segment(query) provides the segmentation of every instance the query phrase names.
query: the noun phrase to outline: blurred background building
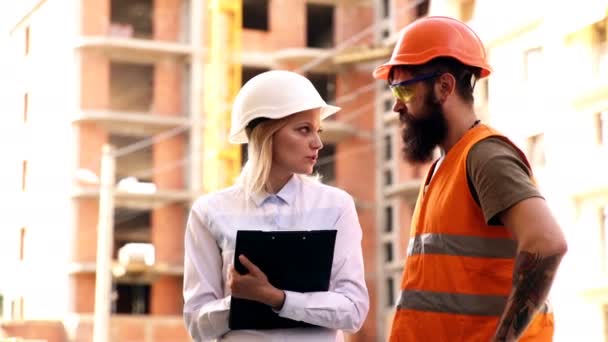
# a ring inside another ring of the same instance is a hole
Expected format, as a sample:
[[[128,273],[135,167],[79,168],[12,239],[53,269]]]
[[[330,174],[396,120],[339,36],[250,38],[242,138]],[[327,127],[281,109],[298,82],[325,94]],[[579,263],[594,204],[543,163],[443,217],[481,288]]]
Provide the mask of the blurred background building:
[[[111,289],[104,298],[112,313],[108,321],[110,341],[189,341],[182,319],[183,232],[189,207],[199,195],[230,183],[246,158],[245,150],[226,145],[230,102],[238,88],[257,73],[273,69],[290,69],[308,76],[325,99],[344,108],[324,126],[324,145],[317,168],[326,182],[343,188],[355,198],[364,235],[363,246],[372,307],[362,331],[347,338],[351,341],[386,341],[399,291],[401,272],[409,238],[409,223],[420,182],[429,165],[411,165],[401,161],[399,125],[386,84],[372,80],[372,68],[389,57],[399,29],[416,18],[431,15],[449,15],[470,23],[486,44],[494,74],[476,84],[475,105],[478,116],[511,137],[529,156],[544,194],[566,232],[570,247],[552,292],[557,322],[556,341],[575,341],[584,330],[585,341],[608,341],[608,95],[607,0],[554,1],[544,0],[499,2],[486,0],[35,0],[23,2],[10,12],[7,39],[1,50],[9,77],[4,79],[1,123],[5,150],[0,178],[0,205],[5,208],[0,227],[0,325],[5,335],[52,341],[92,341],[96,283],[106,275],[98,273],[98,226],[111,226]],[[104,143],[114,146],[115,167],[109,201],[103,200],[101,163]],[[104,211],[103,201],[113,210]]]

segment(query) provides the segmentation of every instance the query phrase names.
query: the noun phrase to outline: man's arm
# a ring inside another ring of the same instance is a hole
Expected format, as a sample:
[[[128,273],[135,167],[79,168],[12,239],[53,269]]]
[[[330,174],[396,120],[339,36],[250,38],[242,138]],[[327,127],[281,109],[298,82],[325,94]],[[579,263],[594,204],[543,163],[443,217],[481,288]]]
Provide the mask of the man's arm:
[[[523,200],[512,207],[499,214],[501,220],[517,240],[518,246],[518,254],[516,258],[513,276],[513,287],[504,312],[499,322],[494,341],[516,341],[525,330],[538,310],[543,304],[548,294],[554,279],[555,274],[562,258],[567,250],[567,244],[560,228],[545,202],[542,198],[534,197]]]
[[[515,341],[527,328],[534,315],[544,302],[548,294],[558,266],[567,249],[567,244],[560,228],[538,190],[531,180],[532,173],[525,159],[515,145],[500,137],[490,137],[475,144],[467,157],[467,172],[472,196],[477,199],[488,225],[506,226],[517,241],[518,248],[513,275],[513,287],[505,309],[500,320],[494,337],[494,341]]]

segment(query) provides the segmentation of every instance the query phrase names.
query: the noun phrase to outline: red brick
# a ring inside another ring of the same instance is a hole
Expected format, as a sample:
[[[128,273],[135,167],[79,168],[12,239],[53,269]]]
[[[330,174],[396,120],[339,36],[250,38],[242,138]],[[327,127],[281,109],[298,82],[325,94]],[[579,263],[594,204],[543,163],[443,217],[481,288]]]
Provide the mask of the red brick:
[[[346,190],[359,200],[370,203],[375,202],[375,182],[361,182],[361,179],[375,180],[375,160],[373,142],[370,138],[355,138],[338,145],[337,149],[336,170],[337,185]],[[374,91],[362,94],[355,99],[346,103],[341,103],[342,111],[337,114],[339,119],[350,115],[348,123],[356,127],[362,132],[373,132],[374,124],[374,108],[368,104],[374,101]],[[353,71],[346,74],[341,74],[337,82],[337,96],[346,95],[359,88],[368,85],[371,81],[368,73]],[[352,113],[368,106],[368,110],[352,118]],[[373,225],[373,219],[369,223]],[[361,165],[367,166],[362,169]]]
[[[74,342],[91,342],[93,339],[93,322],[91,321],[80,321],[77,326],[75,330],[75,335]]]
[[[268,31],[245,29],[242,32],[242,42],[244,51],[274,52],[278,49],[300,47],[306,47],[306,1],[302,0],[275,0],[269,2]],[[289,12],[289,16],[284,14]]]
[[[372,7],[368,5],[358,5],[349,4],[341,6],[337,6],[335,12],[335,32],[334,37],[337,44],[341,43],[362,31],[366,29],[373,24],[374,13]],[[367,45],[373,42],[374,36],[373,31],[363,37],[354,45]],[[356,17],[356,21],[352,19]]]
[[[68,341],[66,332],[61,321],[21,321],[17,322],[5,322],[0,325],[1,328],[8,337],[17,337],[25,339],[29,339],[44,340],[48,342],[66,342]]]
[[[395,27],[396,31],[399,31],[409,23],[416,19],[416,8],[412,7],[410,3],[402,2],[397,2],[396,10],[395,15]]]
[[[151,221],[152,224],[151,237],[152,242],[155,247],[157,262],[168,263],[174,265],[183,265],[184,239],[185,215],[185,211],[182,205],[174,204],[158,208],[153,210]]]
[[[280,49],[306,46],[306,0],[274,0],[270,2],[270,25],[274,39],[274,46]]]
[[[156,143],[153,148],[153,164],[156,169],[153,175],[153,181],[159,189],[183,189],[185,185],[184,179],[185,175],[184,166],[188,165],[182,161],[185,156],[185,138],[182,136],[175,136]]]
[[[72,282],[72,288],[74,289],[73,296],[74,307],[73,311],[77,313],[94,313],[95,281],[95,274],[77,274],[72,276],[71,280]]]
[[[157,114],[174,116],[182,114],[182,69],[182,65],[176,62],[169,60],[165,60],[155,64],[154,73],[154,112]]]
[[[103,145],[107,143],[108,139],[108,134],[95,123],[83,123],[78,126],[79,132],[78,164],[80,168],[87,169],[93,172],[99,176],[100,172],[100,164],[102,149]]]
[[[137,316],[131,317],[127,315],[115,315],[111,317],[110,326],[110,341],[117,342],[136,342],[145,341],[145,323],[146,318]]]
[[[151,291],[151,315],[181,315],[183,311],[182,300],[182,287],[183,285],[181,277],[171,276],[162,276],[153,283]]]
[[[377,341],[376,324],[376,319],[377,309],[378,309],[376,305],[371,305],[367,319],[364,324],[362,328],[355,334],[348,336],[350,342],[358,342]],[[370,298],[370,303],[377,303],[376,286],[372,283],[368,283],[368,287]]]
[[[154,39],[166,41],[178,41],[180,30],[180,18],[181,0],[154,0],[153,19],[154,35]]]
[[[80,67],[81,77],[81,93],[80,104],[82,109],[108,109],[109,101],[110,64],[107,58],[95,52],[86,50],[81,52],[81,63]]]
[[[187,332],[183,324],[165,324],[159,323],[154,326],[153,335],[153,342],[188,342],[192,341]]]
[[[153,176],[154,181],[158,188],[163,189],[183,189],[184,185],[184,164],[180,162],[185,156],[185,152],[186,140],[184,135],[179,135],[160,141],[153,146],[153,164],[160,169]],[[175,116],[182,115],[181,97],[182,89],[181,90],[182,70],[179,64],[169,61],[165,61],[156,64],[154,82],[154,112],[161,115]],[[169,167],[163,167],[169,165]]]
[[[275,49],[274,43],[273,36],[272,32],[268,31],[255,30],[247,29],[242,30],[242,45],[243,51],[254,52],[252,51],[261,52],[273,52]]]
[[[355,138],[338,145],[336,156],[336,184],[350,193],[364,203],[372,204],[376,202],[376,189],[375,185],[376,171],[376,162],[373,139]],[[377,298],[377,290],[383,283],[378,284],[378,274],[382,271],[377,269],[377,246],[376,207],[358,209],[359,219],[363,233],[362,249],[365,262],[366,280],[370,298],[370,308],[366,321],[359,332],[349,337],[352,342],[377,340],[378,310],[384,310],[383,298]],[[348,123],[354,126],[361,131],[373,133],[375,125],[375,107],[368,105],[374,103],[376,94],[373,90],[366,93],[362,93],[353,100],[339,105],[344,109],[338,115],[338,120],[342,118],[348,118]],[[364,29],[371,23],[373,13],[366,6],[338,6],[336,14],[336,41],[341,42]],[[353,68],[348,68],[338,75],[336,91],[337,97],[348,95],[357,90],[370,84],[373,80],[369,71],[358,71]],[[370,34],[356,44],[361,45],[369,44],[374,36]],[[360,113],[356,117],[352,116],[355,111]],[[368,108],[361,112],[364,107]],[[362,182],[363,178],[368,181]]]
[[[108,30],[110,19],[110,8],[111,0],[89,0],[85,1],[78,1],[82,9],[81,18],[81,31],[83,35],[105,35]]]
[[[73,249],[73,260],[76,262],[94,262],[96,261],[97,227],[98,213],[99,208],[97,199],[79,199],[76,204],[77,212],[77,228],[75,231],[75,241]]]

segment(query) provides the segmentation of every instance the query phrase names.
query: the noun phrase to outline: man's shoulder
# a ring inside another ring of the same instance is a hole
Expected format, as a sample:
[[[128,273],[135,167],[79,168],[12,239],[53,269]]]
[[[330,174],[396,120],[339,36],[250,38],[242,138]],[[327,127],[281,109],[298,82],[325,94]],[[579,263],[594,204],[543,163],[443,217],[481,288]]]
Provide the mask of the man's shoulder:
[[[521,159],[520,150],[509,139],[501,135],[492,135],[473,144],[467,155],[467,167],[473,166],[479,163],[484,163],[497,157],[508,156],[516,157],[517,159]]]

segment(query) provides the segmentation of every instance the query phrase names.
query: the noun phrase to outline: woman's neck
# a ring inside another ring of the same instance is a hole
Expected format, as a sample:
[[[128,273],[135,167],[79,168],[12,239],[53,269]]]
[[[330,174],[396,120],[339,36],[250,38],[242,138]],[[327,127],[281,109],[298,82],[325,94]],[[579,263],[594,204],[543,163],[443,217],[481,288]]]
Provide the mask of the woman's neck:
[[[267,192],[275,194],[280,191],[291,178],[293,175],[293,173],[280,173],[271,171],[267,184]]]

